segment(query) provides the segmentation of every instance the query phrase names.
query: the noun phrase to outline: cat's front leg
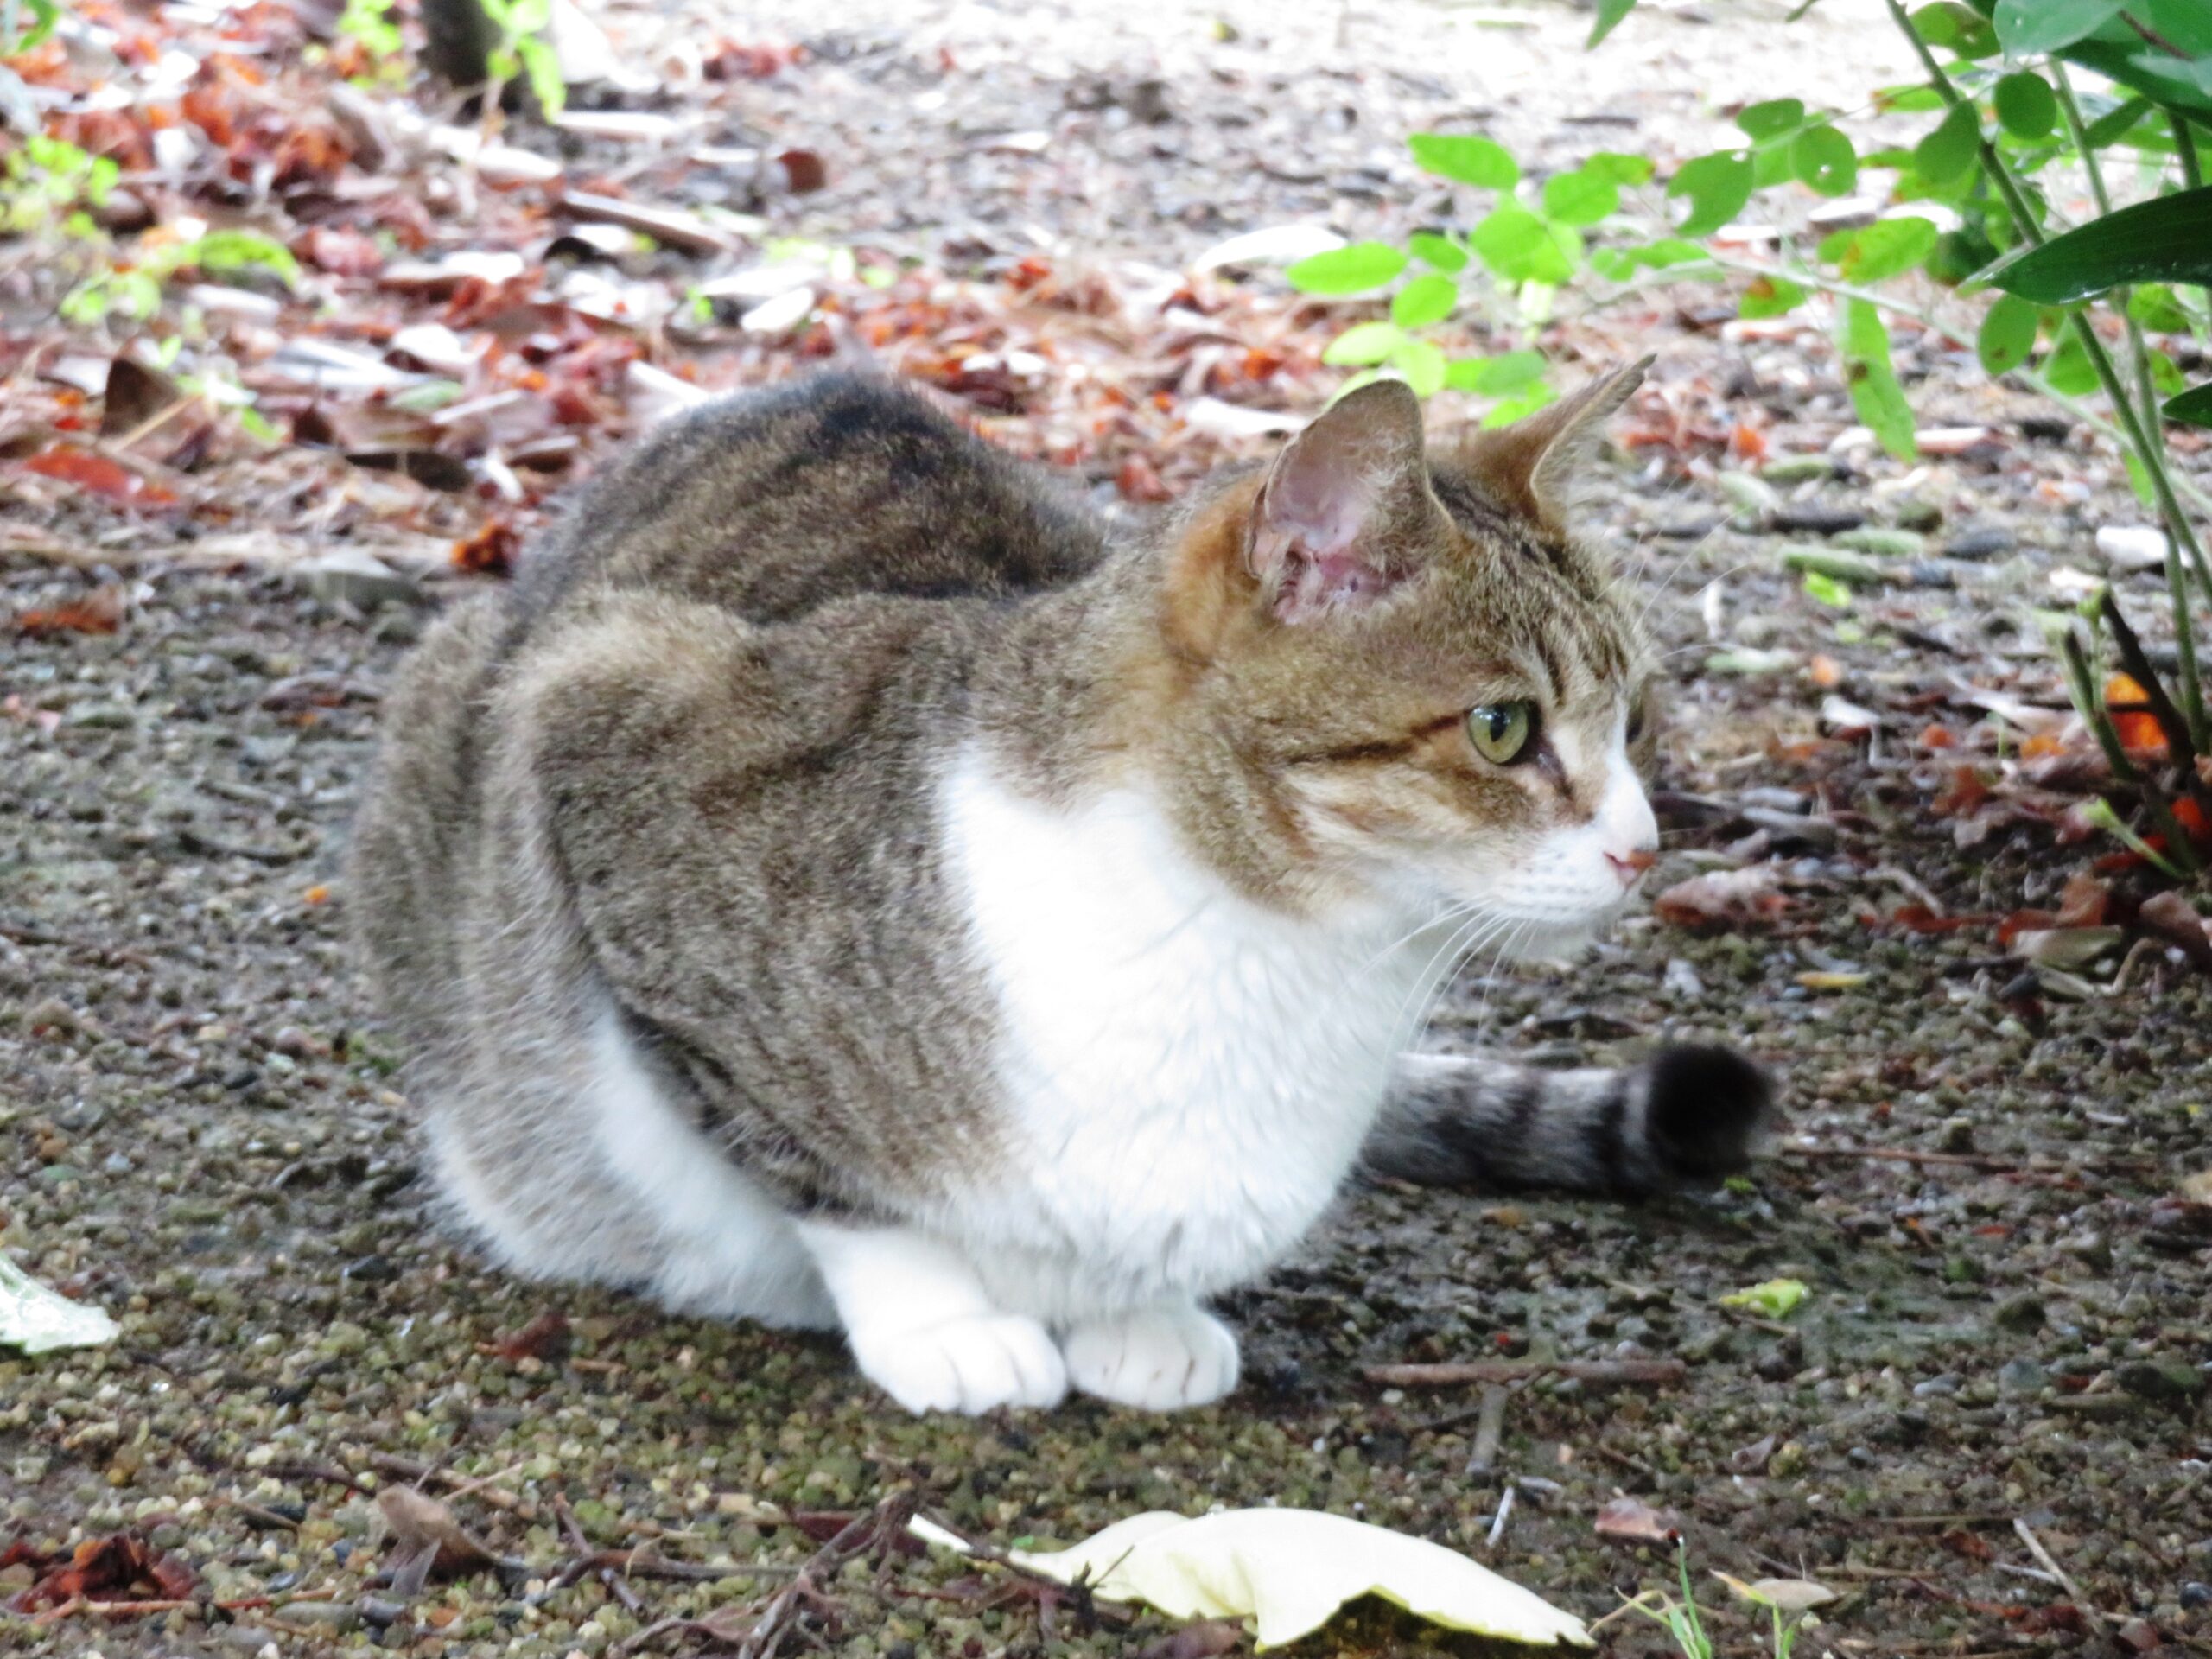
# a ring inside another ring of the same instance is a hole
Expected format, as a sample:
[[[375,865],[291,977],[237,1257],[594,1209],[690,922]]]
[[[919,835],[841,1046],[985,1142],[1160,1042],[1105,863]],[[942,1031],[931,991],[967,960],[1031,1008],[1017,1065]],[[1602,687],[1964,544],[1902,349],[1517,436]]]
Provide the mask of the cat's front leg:
[[[1239,1353],[1235,1336],[1218,1320],[1191,1303],[1152,1307],[1076,1325],[1066,1333],[1064,1344],[1068,1380],[1075,1389],[1114,1402],[1147,1409],[1168,1410],[1207,1404],[1234,1390],[1239,1376]]]
[[[943,1410],[976,1414],[1001,1406],[1051,1408],[1065,1397],[1069,1376],[1058,1346],[1040,1321],[995,1310],[973,1265],[949,1247],[912,1228],[809,1222],[798,1230],[823,1277],[860,1370],[910,1412]]]

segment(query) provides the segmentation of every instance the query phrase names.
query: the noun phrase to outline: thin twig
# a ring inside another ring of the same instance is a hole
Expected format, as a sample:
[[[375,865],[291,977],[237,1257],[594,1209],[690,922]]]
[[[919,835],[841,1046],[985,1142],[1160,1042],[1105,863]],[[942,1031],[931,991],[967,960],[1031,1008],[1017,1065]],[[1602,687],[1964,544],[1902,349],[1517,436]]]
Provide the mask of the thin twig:
[[[2067,1593],[2101,1636],[2108,1628],[2103,1615],[2085,1596],[2078,1586],[2052,1556],[2023,1517],[2012,1521],[2013,1529],[2035,1559]]]
[[[561,1530],[580,1555],[596,1559],[600,1554],[583,1531],[575,1514],[564,1497],[556,1493],[550,1501]],[[621,1569],[611,1563],[601,1562],[594,1568],[596,1577],[632,1616],[644,1612],[644,1602],[627,1582]]]
[[[1535,1360],[1531,1359],[1408,1363],[1367,1366],[1362,1375],[1370,1382],[1395,1387],[1440,1387],[1476,1383],[1501,1383],[1551,1375],[1594,1386],[1673,1386],[1686,1381],[1689,1369],[1683,1360],[1669,1358],[1600,1361]]]

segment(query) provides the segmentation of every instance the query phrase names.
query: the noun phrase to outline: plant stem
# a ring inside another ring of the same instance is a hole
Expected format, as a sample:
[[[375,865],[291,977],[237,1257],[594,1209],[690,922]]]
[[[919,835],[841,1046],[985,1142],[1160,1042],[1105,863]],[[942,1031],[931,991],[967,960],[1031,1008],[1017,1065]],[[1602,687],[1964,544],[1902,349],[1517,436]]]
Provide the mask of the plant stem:
[[[2201,188],[2203,183],[2202,166],[2190,125],[2178,112],[2170,111],[2168,118],[2175,142],[2184,187],[2192,189]]]
[[[2167,578],[2177,637],[2179,680],[2192,747],[2202,748],[2212,736],[2208,722],[2181,552],[2190,531],[2177,501],[2167,511],[2169,492],[2158,491],[2158,478],[2167,472],[2162,414],[2152,372],[2151,353],[2140,326],[2132,313],[2128,289],[2119,288],[2107,296],[2108,302],[2124,319],[2139,409],[2139,423],[2145,447],[2138,459],[2145,474],[2152,479],[2167,535]],[[2055,58],[2050,61],[2058,102],[2101,215],[2112,213],[2112,201],[2063,64]],[[2207,597],[2212,597],[2212,575],[2205,581]]]
[[[2202,868],[2190,841],[2174,817],[2162,794],[2145,781],[2128,758],[2107,710],[2103,707],[2080,641],[2070,626],[2061,641],[2061,653],[2074,700],[2106,756],[2117,782],[2134,787],[2155,830],[2164,839],[2166,856],[2186,874],[2194,875]]]
[[[2168,537],[2168,582],[2176,613],[2184,697],[2193,733],[2201,748],[2212,740],[2196,664],[2183,558],[2184,552],[2208,599],[2212,599],[2212,567],[2178,499],[2158,440],[2150,434],[2111,356],[2083,311],[2075,310],[2069,318],[2069,327],[2096,374],[2127,448],[2149,480]],[[2030,211],[2025,194],[1993,142],[1983,133],[1979,140],[1984,168],[2013,212],[2021,237],[2032,246],[2042,246],[2046,238]],[[1948,107],[1971,107],[1912,26],[1901,0],[1885,0],[1894,22],[1910,41],[1933,86]],[[2084,157],[2101,199],[2103,190],[2092,154],[2084,147]],[[2071,111],[2075,131],[2080,133],[2078,109]]]

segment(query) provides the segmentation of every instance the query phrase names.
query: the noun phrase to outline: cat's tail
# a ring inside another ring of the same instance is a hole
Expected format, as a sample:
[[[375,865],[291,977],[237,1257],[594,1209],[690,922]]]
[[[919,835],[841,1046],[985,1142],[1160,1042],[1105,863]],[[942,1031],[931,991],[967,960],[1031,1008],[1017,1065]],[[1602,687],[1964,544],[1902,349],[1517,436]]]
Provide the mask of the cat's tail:
[[[1743,1055],[1715,1046],[1665,1047],[1636,1068],[1547,1071],[1491,1058],[1412,1054],[1402,1056],[1381,1116],[1362,1152],[1362,1173],[1430,1185],[1506,1188],[1543,1187],[1617,1194],[1641,1194],[1714,1179],[1747,1166],[1764,1137],[1773,1109],[1773,1090],[1765,1072]]]

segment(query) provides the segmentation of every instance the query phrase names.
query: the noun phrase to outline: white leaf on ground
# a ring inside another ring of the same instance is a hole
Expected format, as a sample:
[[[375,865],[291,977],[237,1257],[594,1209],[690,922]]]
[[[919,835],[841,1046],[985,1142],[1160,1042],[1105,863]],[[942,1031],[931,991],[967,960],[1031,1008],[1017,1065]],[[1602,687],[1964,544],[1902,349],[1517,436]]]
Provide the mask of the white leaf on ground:
[[[1111,1599],[1141,1601],[1175,1618],[1250,1618],[1262,1650],[1318,1630],[1344,1603],[1370,1593],[1444,1628],[1540,1645],[1593,1645],[1581,1622],[1449,1548],[1341,1516],[1289,1508],[1224,1511],[1193,1519],[1160,1511],[1131,1516],[1067,1551],[1010,1554],[1018,1567],[1060,1583],[1084,1582],[1096,1594]],[[911,1529],[926,1541],[965,1552],[967,1546],[944,1529],[918,1518]]]
[[[1715,1570],[1713,1575],[1744,1599],[1756,1605],[1774,1607],[1785,1613],[1803,1613],[1839,1599],[1837,1592],[1815,1581],[1795,1579],[1764,1579],[1747,1583],[1726,1573]]]
[[[1309,224],[1292,224],[1254,230],[1230,238],[1202,253],[1191,264],[1192,270],[1201,272],[1231,265],[1287,264],[1344,246],[1344,238],[1325,226]]]
[[[1209,396],[1203,396],[1186,402],[1181,411],[1183,421],[1192,429],[1221,438],[1243,438],[1287,434],[1302,429],[1308,417],[1284,411],[1262,410],[1236,404]]]
[[[1669,1512],[1659,1510],[1631,1496],[1618,1496],[1601,1506],[1594,1518],[1594,1529],[1599,1536],[1624,1541],[1649,1543],[1662,1546],[1673,1544],[1680,1538],[1680,1528]]]
[[[114,1341],[119,1333],[115,1322],[99,1307],[73,1301],[35,1281],[0,1253],[0,1346],[12,1346],[29,1355],[67,1349],[100,1345]]]

